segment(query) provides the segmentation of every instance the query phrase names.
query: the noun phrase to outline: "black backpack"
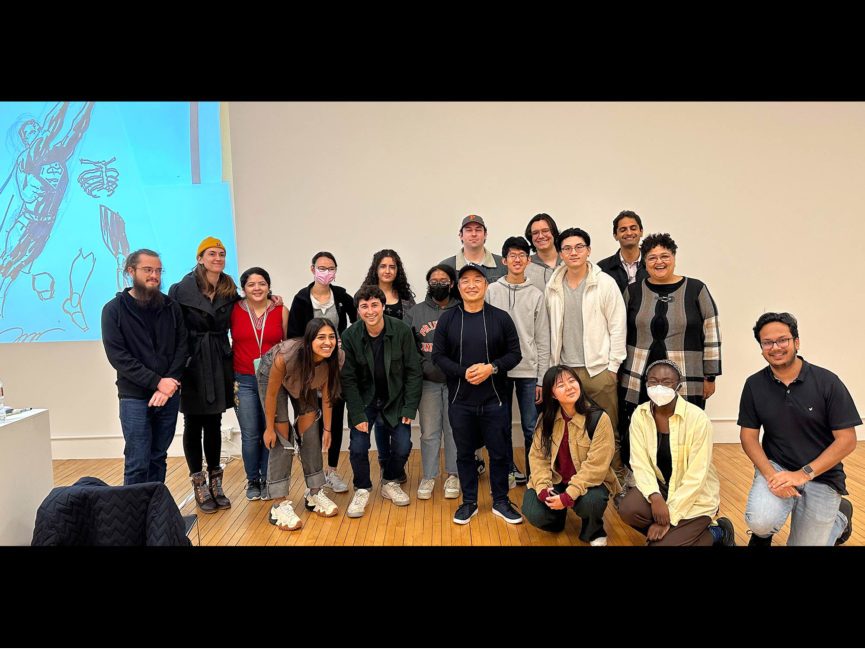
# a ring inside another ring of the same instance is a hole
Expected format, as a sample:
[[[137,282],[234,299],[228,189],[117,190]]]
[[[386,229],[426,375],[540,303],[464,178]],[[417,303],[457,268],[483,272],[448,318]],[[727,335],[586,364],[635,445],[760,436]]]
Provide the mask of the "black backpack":
[[[590,440],[592,439],[596,428],[601,417],[604,411],[600,408],[596,406],[590,410],[586,417],[586,432]]]

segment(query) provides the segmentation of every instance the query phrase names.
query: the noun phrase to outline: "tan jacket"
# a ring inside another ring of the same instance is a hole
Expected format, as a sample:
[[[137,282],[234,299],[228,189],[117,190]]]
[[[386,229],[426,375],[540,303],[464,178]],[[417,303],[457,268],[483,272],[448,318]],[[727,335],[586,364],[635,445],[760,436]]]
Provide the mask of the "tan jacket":
[[[568,424],[569,446],[571,458],[577,471],[571,479],[566,491],[575,500],[585,494],[589,488],[604,484],[614,497],[621,489],[619,483],[611,467],[615,444],[613,429],[609,417],[606,413],[602,413],[592,438],[589,438],[585,430],[585,417],[577,412]],[[543,417],[539,415],[529,455],[531,474],[527,487],[539,492],[545,488],[550,488],[560,483],[563,477],[553,469],[563,436],[564,428],[564,420],[560,409],[554,422],[550,457],[544,455],[542,443],[542,433]]]
[[[701,516],[714,516],[718,511],[720,500],[720,484],[712,460],[713,440],[712,425],[707,415],[702,409],[679,396],[673,414],[669,420],[670,448],[672,460],[672,472],[668,488],[667,506],[669,510],[671,526],[678,525],[681,520],[688,520]],[[630,426],[630,461],[637,487],[646,499],[654,493],[660,493],[659,483],[664,481],[657,463],[658,442],[656,425],[650,409],[650,401],[640,405],[633,413]]]

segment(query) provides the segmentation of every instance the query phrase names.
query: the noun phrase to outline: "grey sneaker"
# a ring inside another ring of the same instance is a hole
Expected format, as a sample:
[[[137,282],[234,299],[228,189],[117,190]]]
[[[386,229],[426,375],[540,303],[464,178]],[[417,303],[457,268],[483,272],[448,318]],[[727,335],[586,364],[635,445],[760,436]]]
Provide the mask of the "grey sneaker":
[[[390,481],[382,486],[382,496],[386,499],[391,500],[396,506],[407,506],[410,502],[410,496],[403,491],[398,482],[394,481]]]
[[[325,486],[330,488],[334,493],[344,493],[350,490],[348,486],[335,471],[330,471],[325,478]]]
[[[247,485],[246,496],[247,500],[252,501],[259,500],[261,497],[261,485],[259,480],[249,480]]]
[[[269,493],[267,483],[263,477],[260,482],[260,498],[262,501],[266,501],[273,500]]]
[[[455,475],[449,475],[444,484],[444,497],[447,499],[453,499],[459,497],[460,493],[460,485],[459,478]]]
[[[357,518],[363,516],[370,494],[369,490],[365,489],[357,489],[353,498],[346,511],[346,516],[350,518]]]
[[[431,498],[435,487],[435,479],[423,479],[418,487],[417,492],[417,498],[422,500],[426,500]]]

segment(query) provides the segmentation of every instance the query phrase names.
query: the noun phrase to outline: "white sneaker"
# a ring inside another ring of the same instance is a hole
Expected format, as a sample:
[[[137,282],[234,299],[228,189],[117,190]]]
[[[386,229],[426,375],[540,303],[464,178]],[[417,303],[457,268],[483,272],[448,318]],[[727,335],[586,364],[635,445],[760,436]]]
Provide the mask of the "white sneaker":
[[[410,502],[410,497],[402,489],[397,481],[390,481],[382,486],[382,496],[386,499],[390,499],[396,506],[407,506]]]
[[[305,494],[305,505],[307,509],[325,517],[331,517],[336,515],[338,511],[337,505],[326,496],[322,488],[315,494],[311,494],[308,488]]]
[[[431,498],[435,485],[435,479],[422,479],[417,490],[417,495],[418,499],[426,500]]]
[[[353,518],[357,518],[362,516],[369,499],[370,493],[368,489],[357,489],[353,498],[346,511],[347,517]]]
[[[451,499],[458,498],[460,494],[460,485],[459,478],[455,475],[449,475],[444,484],[444,497],[447,499]]]
[[[334,470],[325,475],[325,486],[330,488],[336,493],[343,493],[349,490],[348,486]]]
[[[293,531],[301,528],[303,523],[293,510],[292,502],[287,500],[270,508],[269,522],[274,525],[285,531]]]
[[[508,475],[508,480],[509,490],[512,489],[516,488],[517,485],[515,473],[511,472]]]
[[[608,541],[607,536],[598,537],[590,542],[590,546],[599,547],[604,547],[608,545]]]

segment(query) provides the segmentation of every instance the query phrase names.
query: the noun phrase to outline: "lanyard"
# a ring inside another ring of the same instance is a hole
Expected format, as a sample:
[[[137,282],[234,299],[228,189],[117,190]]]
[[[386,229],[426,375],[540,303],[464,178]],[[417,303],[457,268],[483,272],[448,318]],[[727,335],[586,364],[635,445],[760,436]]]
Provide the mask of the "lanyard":
[[[264,330],[266,325],[266,321],[270,311],[269,306],[266,310],[263,316],[263,321],[261,331],[261,337],[259,338],[254,322],[251,309],[248,300],[246,302],[248,316],[249,316],[252,329],[254,335],[259,349],[259,358],[261,358],[264,333]]]

